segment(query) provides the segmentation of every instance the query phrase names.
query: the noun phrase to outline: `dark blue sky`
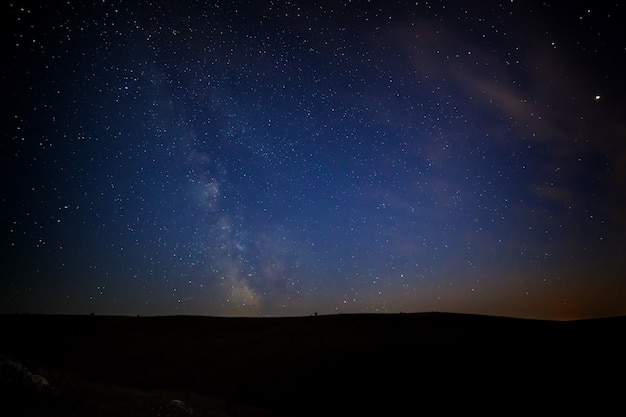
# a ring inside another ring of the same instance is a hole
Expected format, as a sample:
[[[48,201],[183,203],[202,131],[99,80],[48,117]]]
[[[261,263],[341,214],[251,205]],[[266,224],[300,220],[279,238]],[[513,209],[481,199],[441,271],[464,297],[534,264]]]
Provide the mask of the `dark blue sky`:
[[[556,319],[626,314],[626,120],[625,102],[626,44],[622,7],[614,3],[569,2],[566,8],[555,2],[256,1],[178,1],[10,2],[2,6],[4,118],[1,156],[2,183],[0,221],[3,239],[0,312],[105,314],[300,315],[318,313],[445,311]]]

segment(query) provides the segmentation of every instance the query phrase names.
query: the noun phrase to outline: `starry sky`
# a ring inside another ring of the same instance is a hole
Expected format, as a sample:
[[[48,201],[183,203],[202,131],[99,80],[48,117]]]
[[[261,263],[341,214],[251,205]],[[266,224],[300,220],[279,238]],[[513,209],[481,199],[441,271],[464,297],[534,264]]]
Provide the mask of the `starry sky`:
[[[1,242],[0,312],[78,314],[264,316],[441,311],[561,320],[626,314],[626,36],[623,27],[624,6],[618,2],[576,1],[250,1],[68,1],[57,2],[11,1],[3,3],[0,18],[4,56],[0,71],[3,91],[0,212]]]

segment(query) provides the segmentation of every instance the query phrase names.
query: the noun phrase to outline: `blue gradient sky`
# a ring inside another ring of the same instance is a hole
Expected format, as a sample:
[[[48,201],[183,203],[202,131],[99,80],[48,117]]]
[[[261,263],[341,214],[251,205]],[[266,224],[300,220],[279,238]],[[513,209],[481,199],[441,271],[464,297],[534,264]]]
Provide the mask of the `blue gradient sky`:
[[[625,106],[626,40],[622,27],[623,6],[571,1],[566,8],[541,2],[271,1],[199,2],[181,1],[112,1],[51,3],[17,1],[4,4],[1,20],[6,44],[2,78],[5,105],[0,165],[3,179],[0,208],[3,241],[0,312],[157,315],[281,316],[320,313],[446,311],[535,318],[564,319],[626,314],[626,116]]]

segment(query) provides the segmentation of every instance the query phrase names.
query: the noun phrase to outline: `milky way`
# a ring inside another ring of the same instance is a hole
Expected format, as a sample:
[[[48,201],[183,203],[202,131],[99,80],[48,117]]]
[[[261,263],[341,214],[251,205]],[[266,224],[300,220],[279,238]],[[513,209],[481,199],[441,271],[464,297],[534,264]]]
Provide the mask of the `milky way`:
[[[559,319],[626,314],[626,114],[624,106],[626,47],[622,6],[572,2],[565,7],[541,2],[269,1],[180,1],[14,2],[4,3],[1,18],[5,55],[2,76],[5,103],[1,160],[3,182],[0,218],[3,236],[0,312],[155,315],[178,314],[270,316],[366,312],[444,311]]]

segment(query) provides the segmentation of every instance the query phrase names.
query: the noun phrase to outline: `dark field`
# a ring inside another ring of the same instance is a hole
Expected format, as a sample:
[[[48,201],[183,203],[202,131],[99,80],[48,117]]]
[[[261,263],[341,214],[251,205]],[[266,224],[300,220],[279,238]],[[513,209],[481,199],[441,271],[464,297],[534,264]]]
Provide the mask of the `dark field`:
[[[383,315],[347,315],[283,318],[224,318],[185,316],[145,317],[0,315],[3,336],[0,349],[1,416],[202,416],[447,415],[454,413],[516,414],[525,411],[543,415],[590,411],[597,415],[622,411],[626,404],[625,317],[566,322],[559,322],[439,313]],[[42,376],[49,384],[38,385],[27,380],[31,376]]]

